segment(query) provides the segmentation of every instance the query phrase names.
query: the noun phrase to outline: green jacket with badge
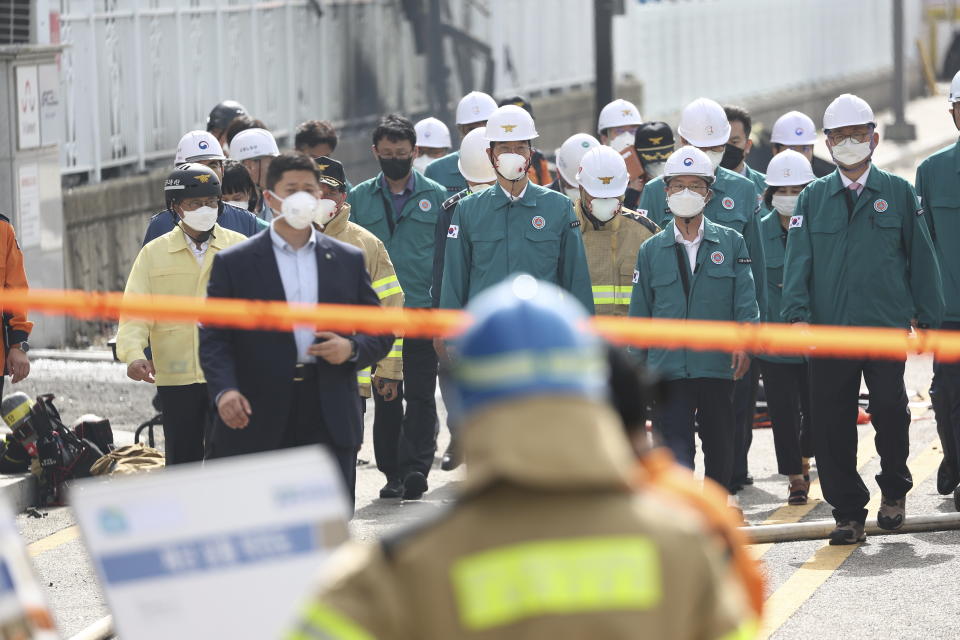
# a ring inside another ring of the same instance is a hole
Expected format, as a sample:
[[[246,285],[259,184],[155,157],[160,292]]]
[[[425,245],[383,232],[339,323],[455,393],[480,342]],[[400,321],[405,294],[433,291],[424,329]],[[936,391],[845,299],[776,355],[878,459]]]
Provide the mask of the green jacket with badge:
[[[760,215],[755,184],[743,176],[723,168],[718,168],[715,181],[711,187],[713,195],[704,210],[705,217],[714,222],[735,230],[743,236],[750,255],[753,278],[757,286],[756,294],[763,320],[766,308],[765,260],[759,228]],[[647,216],[663,229],[672,217],[667,207],[664,181],[661,176],[645,184],[637,212]]]
[[[763,197],[767,188],[765,174],[755,170],[747,164],[745,164],[747,174],[745,177],[753,183],[756,189],[757,195],[757,201],[759,209],[759,214],[761,218],[766,215],[769,211],[764,204]]]
[[[458,205],[448,231],[440,307],[448,309],[460,309],[485,289],[500,282],[512,273],[526,272],[538,279],[557,284],[571,293],[590,313],[594,311],[592,288],[579,221],[575,215],[572,201],[564,195],[529,182],[523,197],[511,202],[501,187],[496,185],[461,201]]]
[[[937,253],[941,270],[945,308],[944,320],[960,322],[960,254],[953,242],[960,238],[960,141],[940,150],[923,161],[917,169],[915,185]]]
[[[779,213],[775,209],[761,219],[761,233],[763,237],[767,276],[767,311],[766,318],[768,322],[781,322],[780,312],[783,282],[784,260],[786,248],[787,231],[781,225]],[[771,362],[798,364],[804,362],[803,357],[763,355],[758,358]]]
[[[435,227],[437,218],[442,213],[442,203],[447,197],[445,188],[414,170],[414,185],[412,195],[406,203],[396,221],[393,215],[393,206],[389,191],[383,188],[383,173],[356,185],[349,193],[347,200],[351,207],[352,220],[371,232],[383,242],[394,265],[398,279],[406,297],[405,306],[409,308],[431,308],[431,293]]]
[[[629,310],[629,317],[730,321],[755,323],[760,320],[751,265],[751,259],[743,237],[736,231],[705,218],[703,239],[698,252],[695,269],[691,272],[685,248],[675,240],[675,222],[671,220],[663,230],[640,247],[634,278],[635,282]],[[636,352],[646,364],[666,380],[690,378],[710,378],[733,379],[730,353],[650,348]]]
[[[912,186],[904,179],[871,166],[859,198],[842,184],[839,170],[808,185],[801,193],[789,225],[785,262],[781,317],[788,322],[800,321],[821,324],[907,328],[914,317],[921,326],[937,327],[941,322],[944,306],[940,271],[925,218]]]
[[[445,187],[447,191],[448,196],[459,192],[467,188],[467,184],[459,169],[459,151],[453,151],[445,156],[434,161],[429,164],[424,171],[424,175]]]

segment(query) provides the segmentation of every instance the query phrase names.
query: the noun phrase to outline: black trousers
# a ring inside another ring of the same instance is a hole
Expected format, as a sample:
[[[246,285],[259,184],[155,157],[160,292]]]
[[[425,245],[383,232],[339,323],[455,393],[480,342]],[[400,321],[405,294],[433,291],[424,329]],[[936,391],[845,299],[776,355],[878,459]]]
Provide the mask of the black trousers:
[[[935,359],[933,367],[933,378],[930,390],[930,395],[935,415],[943,453],[946,460],[956,469],[960,469],[960,362],[941,362]],[[960,322],[944,321],[940,329],[956,331],[960,329]]]
[[[772,423],[773,435],[779,473],[785,475],[798,475],[802,473],[802,457],[813,457],[813,436],[810,426],[810,394],[808,382],[808,366],[806,362],[796,363],[788,363],[760,360],[759,363],[763,378],[768,411]]]
[[[348,502],[352,511],[355,499],[357,449],[344,448],[336,446],[322,415],[316,379],[308,374],[303,381],[291,382],[293,386],[292,402],[285,423],[282,447],[287,448],[319,444],[324,445],[335,460],[340,470],[348,496]]]
[[[163,425],[166,465],[172,465],[200,461],[204,456],[204,442],[211,423],[213,407],[205,383],[175,386],[157,386],[163,413]]]
[[[733,462],[734,434],[734,381],[714,378],[695,378],[668,381],[664,383],[663,393],[664,399],[655,407],[655,425],[665,443],[669,447],[680,464],[693,470],[695,454],[695,420],[699,426],[699,434],[704,453],[705,475],[727,488],[730,484]]]
[[[857,469],[857,416],[861,373],[866,383],[870,399],[868,410],[874,427],[876,448],[881,460],[881,471],[876,479],[884,495],[893,499],[903,498],[912,487],[912,477],[908,467],[910,416],[904,382],[905,361],[816,358],[810,360],[811,419],[818,472],[825,499],[833,506],[833,514],[838,523],[847,519],[865,523],[870,494]]]
[[[741,484],[746,478],[748,474],[748,453],[752,444],[753,428],[759,384],[760,369],[756,359],[752,359],[748,372],[739,380],[735,381],[734,394],[735,428],[732,479],[732,484]]]
[[[405,338],[403,348],[403,371],[404,381],[400,384],[397,398],[388,403],[374,391],[375,413],[373,429],[375,454],[378,468],[388,479],[402,479],[408,474],[415,471],[428,475],[434,460],[439,426],[435,399],[438,369],[438,359],[431,340]]]

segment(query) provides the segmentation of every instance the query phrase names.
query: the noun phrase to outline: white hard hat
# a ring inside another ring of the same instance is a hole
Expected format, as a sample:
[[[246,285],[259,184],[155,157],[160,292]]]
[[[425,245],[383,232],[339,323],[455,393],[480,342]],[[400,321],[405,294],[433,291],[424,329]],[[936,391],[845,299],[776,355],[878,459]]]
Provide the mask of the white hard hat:
[[[563,179],[570,185],[577,185],[577,173],[582,158],[591,148],[600,146],[600,142],[591,135],[584,133],[577,133],[567,139],[556,152],[556,166]]]
[[[486,152],[489,147],[489,143],[485,137],[486,127],[479,127],[468,132],[464,137],[461,143],[458,164],[458,168],[462,176],[469,182],[478,184],[489,183],[496,181],[496,173]]]
[[[432,148],[448,148],[452,146],[450,133],[448,128],[443,122],[431,116],[416,123],[415,127],[416,137],[416,146]]]
[[[616,99],[605,106],[600,112],[598,122],[598,131],[602,132],[607,129],[615,127],[639,125],[644,123],[638,109],[633,103],[623,99]]]
[[[477,91],[473,91],[462,98],[458,104],[456,112],[456,125],[463,125],[486,121],[493,112],[498,108],[496,102],[492,97],[485,93]]]
[[[267,130],[260,128],[251,128],[240,132],[233,139],[230,145],[232,158],[239,161],[266,156],[279,156],[279,150],[273,135]]]
[[[823,123],[823,129],[828,130],[854,125],[875,124],[874,114],[869,104],[861,98],[852,94],[842,94],[829,104],[824,114]]]
[[[781,152],[773,157],[769,163],[766,175],[766,185],[771,186],[795,186],[804,185],[816,179],[810,163],[804,155],[796,151],[787,149]]]
[[[178,165],[188,162],[192,162],[200,160],[225,160],[222,148],[216,137],[206,131],[200,130],[187,132],[180,140],[177,147],[174,164]]]
[[[724,109],[715,101],[705,98],[698,98],[683,109],[677,131],[690,145],[703,148],[727,144],[731,132],[731,128]]]
[[[951,82],[949,95],[947,100],[952,103],[955,102],[960,101],[960,71],[958,71],[953,78]]]
[[[771,142],[783,145],[814,145],[817,138],[815,125],[810,117],[800,111],[791,111],[779,117],[773,126],[771,134]]]
[[[523,108],[513,105],[506,105],[497,109],[487,118],[486,131],[486,138],[489,142],[506,141],[528,141],[538,137],[532,116]]]
[[[672,153],[665,162],[663,175],[665,179],[676,176],[689,175],[703,177],[711,184],[715,177],[715,168],[706,153],[696,147],[687,145]]]
[[[604,146],[599,146],[591,149],[582,157],[576,179],[588,194],[596,198],[610,198],[624,196],[629,180],[629,176],[625,161],[619,153],[610,147]]]

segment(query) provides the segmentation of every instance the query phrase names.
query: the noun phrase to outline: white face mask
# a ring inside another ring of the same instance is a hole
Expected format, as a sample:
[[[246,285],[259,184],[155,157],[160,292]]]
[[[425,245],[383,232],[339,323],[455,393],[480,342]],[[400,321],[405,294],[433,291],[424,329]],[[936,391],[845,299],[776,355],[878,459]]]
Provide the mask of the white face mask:
[[[229,205],[244,210],[248,210],[249,204],[249,200],[239,201],[228,201],[223,201],[225,205]]]
[[[780,214],[784,216],[792,216],[795,210],[799,195],[774,195],[772,198],[772,204],[775,210]]]
[[[503,153],[496,157],[496,170],[500,175],[508,180],[519,180],[525,174],[527,167],[527,160],[521,155],[513,153]]]
[[[314,222],[322,227],[326,225],[338,214],[338,204],[332,199],[320,199],[316,208]]]
[[[572,187],[564,188],[564,193],[572,200],[576,201],[580,196],[580,192],[579,188]]]
[[[667,204],[672,214],[678,217],[685,218],[690,218],[695,216],[702,212],[706,203],[705,197],[688,189],[682,191],[671,195],[667,199]]]
[[[608,146],[619,152],[622,151],[634,143],[636,135],[629,132],[624,132],[608,142]]]
[[[653,179],[661,176],[664,172],[665,162],[654,162],[656,163],[651,163],[644,166],[645,174],[648,179]]]
[[[843,143],[832,146],[831,151],[832,155],[835,160],[842,165],[850,166],[858,164],[870,156],[872,152],[871,148],[871,139],[861,143],[854,143],[851,138],[847,138]]]
[[[712,165],[715,170],[719,167],[723,157],[724,153],[723,151],[705,151],[706,154],[710,160]]]
[[[183,223],[192,229],[201,232],[206,232],[212,229],[218,217],[218,208],[203,206],[191,211],[183,210]]]
[[[601,222],[606,222],[612,219],[615,215],[620,206],[620,200],[617,198],[594,198],[590,204],[592,216]]]
[[[413,161],[413,168],[422,173],[423,173],[427,167],[434,159],[430,157],[425,155],[421,155],[416,157]]]
[[[286,222],[292,227],[299,230],[305,229],[313,223],[318,205],[318,200],[312,195],[303,191],[299,191],[282,200],[281,214]],[[274,193],[274,197],[280,198]]]
[[[481,184],[473,184],[469,186],[470,192],[473,193],[478,193],[487,189],[494,185],[491,183],[483,183]]]

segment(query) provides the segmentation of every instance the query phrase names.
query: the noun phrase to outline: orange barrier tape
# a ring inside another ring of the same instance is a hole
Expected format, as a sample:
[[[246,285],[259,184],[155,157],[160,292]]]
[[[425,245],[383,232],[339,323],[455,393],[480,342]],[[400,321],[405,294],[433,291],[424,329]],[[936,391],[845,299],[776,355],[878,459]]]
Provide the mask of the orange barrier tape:
[[[413,337],[453,336],[469,324],[469,316],[462,311],[376,308],[347,305],[303,305],[274,301],[254,301],[234,299],[205,299],[175,296],[125,296],[118,292],[99,292],[7,289],[0,292],[0,305],[7,311],[33,311],[51,314],[64,314],[83,319],[118,319],[120,315],[165,322],[193,322],[244,329],[288,330],[295,325],[313,325],[320,329],[340,332],[395,333]],[[595,317],[591,322],[596,331],[613,342],[641,347],[682,348],[694,350],[743,350],[753,353],[844,357],[903,358],[906,353],[932,352],[945,361],[960,360],[960,331],[923,331],[913,335],[898,329],[862,327],[811,326],[803,328],[782,324],[759,325],[709,321]]]

